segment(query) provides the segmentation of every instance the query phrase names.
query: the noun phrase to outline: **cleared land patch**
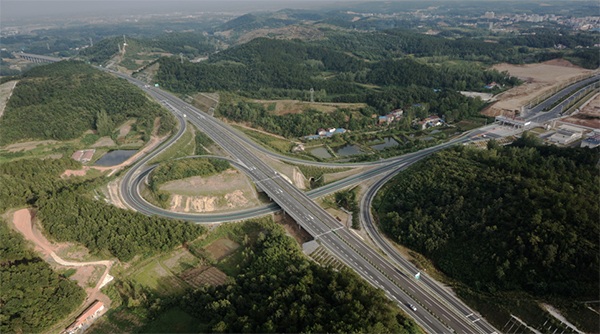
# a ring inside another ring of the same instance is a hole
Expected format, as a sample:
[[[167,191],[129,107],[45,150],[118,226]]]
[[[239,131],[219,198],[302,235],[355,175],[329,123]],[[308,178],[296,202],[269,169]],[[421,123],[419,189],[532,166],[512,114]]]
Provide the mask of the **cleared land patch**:
[[[256,192],[248,180],[246,175],[234,169],[230,169],[220,174],[208,177],[196,176],[180,180],[170,181],[160,186],[160,191],[166,191],[172,194],[170,204],[172,210],[180,212],[203,212],[222,211],[253,207],[261,204],[256,198]]]
[[[202,287],[207,284],[214,286],[222,285],[227,277],[228,276],[216,267],[210,267],[207,269],[201,266],[201,267],[189,270],[179,276],[189,284],[196,288]]]
[[[10,98],[12,94],[12,92],[18,82],[18,80],[14,80],[14,81],[7,82],[1,85],[0,86],[0,117],[1,117],[3,113],[7,103]]]
[[[314,109],[326,113],[331,113],[339,108],[349,108],[352,110],[356,110],[366,106],[364,103],[329,103],[311,102],[295,100],[256,100],[253,102],[263,104],[266,109],[272,114],[277,115],[291,114],[300,113],[310,109]]]
[[[134,278],[137,282],[154,290],[158,293],[164,295],[168,295],[174,293],[182,293],[187,288],[185,284],[174,276],[159,263],[157,259],[143,266]]]
[[[313,40],[325,37],[323,32],[313,27],[305,25],[293,25],[285,27],[270,29],[258,29],[247,33],[238,38],[237,44],[243,44],[260,37],[265,37],[279,39],[290,39]]]
[[[220,261],[226,257],[240,247],[241,245],[231,240],[226,238],[222,238],[215,241],[206,247],[204,248],[213,254],[216,259]]]
[[[564,82],[582,75],[592,72],[573,65],[569,62],[565,60],[552,60],[540,64],[518,65],[511,65],[506,63],[494,65],[492,68],[498,70],[499,72],[506,71],[511,75],[528,82],[528,83],[513,88],[496,96],[497,102],[491,106],[485,109],[482,113],[488,116],[506,115],[510,116],[514,114],[514,110],[519,110],[521,106],[531,99],[543,93]]]
[[[188,251],[184,248],[177,250],[173,256],[167,259],[162,261],[164,267],[172,272],[177,275],[184,272],[194,268],[201,263],[201,260],[194,256]]]
[[[600,94],[597,94],[589,100],[581,109],[580,111],[576,113],[571,116],[561,120],[561,121],[593,128],[600,129]]]

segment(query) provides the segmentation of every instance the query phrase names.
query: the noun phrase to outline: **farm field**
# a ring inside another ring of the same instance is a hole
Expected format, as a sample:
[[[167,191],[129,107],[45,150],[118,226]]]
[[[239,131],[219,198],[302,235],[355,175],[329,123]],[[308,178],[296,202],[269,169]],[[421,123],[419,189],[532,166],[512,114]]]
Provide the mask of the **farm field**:
[[[215,241],[206,247],[204,248],[213,254],[216,259],[220,261],[226,257],[240,247],[239,244],[229,239],[223,238]]]

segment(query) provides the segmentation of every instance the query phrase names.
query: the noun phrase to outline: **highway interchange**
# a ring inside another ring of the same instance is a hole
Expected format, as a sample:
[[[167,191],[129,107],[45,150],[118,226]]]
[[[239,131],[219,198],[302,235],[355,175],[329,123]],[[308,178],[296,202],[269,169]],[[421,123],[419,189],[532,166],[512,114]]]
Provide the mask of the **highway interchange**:
[[[353,164],[344,164],[344,166],[358,166],[373,165],[373,169],[308,193],[301,192],[255,154],[250,148],[272,155],[277,155],[259,146],[217,120],[170,94],[118,73],[112,73],[135,84],[170,110],[177,118],[180,125],[178,133],[158,149],[145,157],[125,174],[121,183],[121,193],[126,203],[133,209],[149,215],[155,214],[167,217],[199,222],[208,222],[243,219],[282,209],[326,248],[330,252],[374,286],[383,289],[388,297],[394,301],[424,329],[430,333],[481,333],[490,334],[498,331],[427,275],[422,274],[418,281],[414,276],[419,270],[401,256],[380,236],[370,216],[371,200],[379,188],[392,176],[430,154],[452,145],[465,143],[478,138],[478,134],[493,131],[491,127],[477,131],[432,148],[403,156],[376,162]],[[176,141],[185,131],[187,120],[209,136],[231,156],[231,163],[249,176],[277,205],[270,205],[235,213],[216,215],[175,213],[152,206],[139,195],[140,183],[153,167],[145,164]],[[361,203],[361,220],[376,243],[390,258],[392,262],[370,247],[360,238],[340,223],[309,197],[319,197],[323,194],[372,177],[385,175],[370,188]],[[313,165],[317,163],[277,156],[282,159]],[[409,309],[410,304],[420,305],[416,311]],[[340,166],[326,163],[318,163],[327,166]]]

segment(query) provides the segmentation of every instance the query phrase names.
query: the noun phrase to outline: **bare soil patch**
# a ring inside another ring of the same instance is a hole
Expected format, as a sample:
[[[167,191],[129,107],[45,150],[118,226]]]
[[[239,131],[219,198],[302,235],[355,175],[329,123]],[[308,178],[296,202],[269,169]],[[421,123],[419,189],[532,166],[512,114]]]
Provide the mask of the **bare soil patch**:
[[[352,110],[357,110],[366,105],[362,103],[330,103],[310,102],[295,100],[256,100],[253,102],[263,104],[265,108],[274,103],[276,104],[275,111],[269,111],[270,113],[275,115],[294,114],[303,112],[310,109],[314,109],[326,113],[331,113],[339,108],[349,108]]]
[[[51,145],[57,143],[57,141],[53,140],[45,140],[43,141],[31,141],[12,144],[5,147],[4,150],[8,150],[9,152],[26,151],[34,149],[39,146],[44,146]]]
[[[101,265],[105,267],[104,273],[100,274],[100,278],[97,285],[93,288],[86,289],[89,299],[100,299],[106,302],[107,305],[110,305],[110,300],[103,294],[99,290],[103,281],[108,277],[108,274],[113,262],[108,261],[73,262],[64,260],[54,252],[70,245],[65,243],[64,244],[54,245],[49,242],[35,226],[33,222],[35,217],[33,209],[22,209],[15,212],[13,216],[13,222],[16,228],[24,235],[27,240],[32,241],[35,245],[35,250],[41,253],[43,258],[47,259],[50,262],[54,261],[56,263],[63,266],[76,267],[79,273],[82,267]],[[88,277],[93,276],[93,272],[89,273],[85,271],[78,274],[84,277]]]
[[[351,221],[349,225],[348,223],[348,218],[350,215],[346,213],[339,209],[329,208],[325,210],[332,215],[334,217],[343,225],[347,227],[351,227]]]
[[[255,191],[248,181],[246,175],[234,169],[230,169],[220,174],[207,177],[196,176],[180,180],[170,181],[161,186],[160,190],[166,191],[172,193],[170,205],[172,210],[182,212],[207,212],[246,208],[252,207],[260,204],[256,197]]]
[[[569,117],[562,119],[561,121],[569,123],[593,128],[600,129],[600,94],[596,94],[595,96],[590,99],[587,103],[583,105],[580,111],[576,113]]]
[[[90,147],[94,148],[99,147],[109,147],[114,146],[116,145],[114,141],[109,137],[108,136],[106,137],[102,137],[92,145]]]
[[[287,214],[278,213],[274,215],[274,221],[279,224],[283,226],[283,227],[286,232],[286,234],[294,238],[300,246],[306,242],[313,240],[313,237],[305,230],[298,225],[296,221]]]
[[[107,187],[108,189],[110,199],[113,204],[118,207],[124,209],[128,209],[125,205],[121,200],[121,199],[119,191],[120,178],[118,178],[108,183]]]
[[[238,243],[226,238],[222,238],[213,242],[204,249],[212,253],[215,257],[219,261],[223,259],[240,247]]]
[[[573,65],[569,61],[562,60],[553,60],[539,64],[517,65],[511,65],[506,63],[494,65],[493,68],[501,72],[506,70],[511,76],[515,76],[528,82],[524,84],[497,95],[495,98],[499,101],[482,111],[483,114],[489,116],[496,116],[501,115],[514,116],[514,110],[519,110],[521,106],[531,99],[543,93],[564,82],[576,77],[592,72]]]
[[[131,129],[131,125],[137,121],[135,120],[128,120],[117,129],[118,130],[120,131],[119,134],[118,138],[125,138],[130,131]]]
[[[62,175],[61,173],[61,178],[67,178],[71,176],[85,176],[89,168],[88,166],[84,166],[81,170],[65,170]]]
[[[324,37],[324,32],[312,27],[304,25],[293,25],[285,27],[270,29],[258,29],[245,34],[239,38],[237,44],[243,44],[259,37],[265,37],[279,39],[291,39],[312,40]]]
[[[2,116],[7,103],[10,98],[15,87],[18,82],[18,80],[14,80],[14,81],[7,82],[1,85],[0,86],[0,117]]]

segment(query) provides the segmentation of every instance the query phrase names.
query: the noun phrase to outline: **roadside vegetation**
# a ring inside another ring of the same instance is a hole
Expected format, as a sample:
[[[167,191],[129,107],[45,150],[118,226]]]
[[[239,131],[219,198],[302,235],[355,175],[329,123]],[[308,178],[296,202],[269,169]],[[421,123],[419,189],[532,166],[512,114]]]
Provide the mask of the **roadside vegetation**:
[[[534,136],[526,134],[510,146],[503,147],[490,140],[487,150],[470,149],[462,146],[441,152],[398,175],[382,188],[373,203],[374,210],[379,216],[381,229],[393,240],[430,258],[439,270],[456,282],[458,294],[474,305],[499,328],[505,324],[510,313],[527,318],[530,312],[507,300],[516,298],[537,309],[536,298],[549,301],[566,310],[566,314],[583,313],[593,316],[579,301],[592,300],[598,293],[598,256],[599,251],[597,215],[599,210],[597,201],[591,199],[598,198],[598,151],[582,148],[561,148],[539,145]],[[588,330],[593,331],[588,322],[579,321],[582,317],[570,317],[569,321]],[[536,326],[542,325],[536,321],[529,324]]]

